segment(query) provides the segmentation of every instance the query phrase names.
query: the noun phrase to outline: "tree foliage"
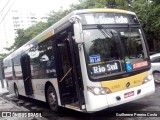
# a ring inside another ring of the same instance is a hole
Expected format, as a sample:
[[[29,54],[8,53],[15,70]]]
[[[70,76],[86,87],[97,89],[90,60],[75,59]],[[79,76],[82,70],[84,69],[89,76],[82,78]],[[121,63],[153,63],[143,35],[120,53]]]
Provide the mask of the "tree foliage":
[[[38,23],[37,24],[32,26],[25,30],[23,29],[18,29],[17,31],[17,35],[18,35],[15,39],[15,41],[12,46],[8,47],[10,48],[4,48],[7,50],[11,51],[12,50],[16,50],[17,49],[30,40],[40,33],[47,28],[47,27],[46,23],[40,22]]]
[[[160,50],[159,45],[160,47],[160,33],[159,35],[160,31],[160,4],[158,4],[156,0],[152,2],[146,2],[146,0],[138,0],[133,3],[132,4],[133,8],[131,10],[135,12],[139,18],[145,33],[148,44],[151,51],[155,51],[159,52]]]
[[[160,48],[157,46],[160,46],[160,4],[160,0],[115,0],[85,0],[85,1],[80,3],[80,4],[70,6],[70,9],[66,10],[63,10],[62,8],[58,11],[57,12],[53,11],[50,12],[48,16],[47,23],[40,22],[33,26],[25,30],[21,29],[20,28],[17,32],[17,36],[14,43],[11,47],[5,49],[11,51],[12,51],[17,49],[24,44],[33,38],[48,27],[52,25],[69,13],[74,10],[92,8],[103,8],[113,6],[112,4],[116,4],[116,8],[121,9],[128,10],[132,11],[136,13],[141,23],[145,33],[147,40],[149,44],[150,49],[154,50],[155,51],[160,51]]]
[[[65,16],[71,11],[69,10],[64,10],[61,8],[58,12],[52,11],[50,12],[46,25],[47,23],[47,27],[49,27]]]

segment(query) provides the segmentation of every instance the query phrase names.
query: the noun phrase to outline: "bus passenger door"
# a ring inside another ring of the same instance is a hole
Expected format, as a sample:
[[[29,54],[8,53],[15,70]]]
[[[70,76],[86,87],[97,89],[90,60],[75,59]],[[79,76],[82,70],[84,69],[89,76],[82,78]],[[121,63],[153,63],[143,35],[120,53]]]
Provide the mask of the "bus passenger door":
[[[67,40],[58,40],[58,43],[56,43],[57,49],[56,48],[57,56],[56,54],[57,58],[57,62],[55,63],[59,63],[57,65],[57,73],[59,89],[61,99],[61,103],[64,105],[65,103],[69,103],[73,101],[74,101],[74,97],[76,98],[75,94],[75,90],[74,86],[75,87],[72,77],[72,71],[73,69],[71,65],[70,55],[69,48]]]
[[[21,58],[21,65],[23,77],[24,84],[25,92],[27,96],[32,96],[33,92],[32,84],[31,79],[31,74],[30,61],[30,57],[27,55],[23,55]]]
[[[77,75],[73,59],[73,55],[71,53],[70,43],[69,38],[68,36],[61,38],[60,38],[57,40],[56,45],[56,58],[57,72],[58,82],[60,97],[62,106],[63,105],[67,104],[72,105],[78,107],[80,107],[79,96],[79,89],[77,88],[76,79],[78,79],[74,76]]]

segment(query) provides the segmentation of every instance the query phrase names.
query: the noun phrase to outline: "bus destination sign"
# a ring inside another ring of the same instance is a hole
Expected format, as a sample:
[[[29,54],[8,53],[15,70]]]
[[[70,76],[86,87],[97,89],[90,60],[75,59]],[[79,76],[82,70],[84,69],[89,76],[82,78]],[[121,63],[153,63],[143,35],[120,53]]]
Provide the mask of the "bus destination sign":
[[[94,13],[90,14],[84,14],[80,16],[84,17],[84,19],[82,20],[86,20],[81,22],[83,23],[81,24],[123,24],[134,23],[138,23],[138,21],[136,17],[137,16],[127,14],[117,13]]]
[[[91,24],[95,23],[102,24],[118,24],[122,23],[120,24],[128,23],[128,19],[126,17],[120,16],[107,17],[103,16],[99,16],[95,18],[94,18],[90,16],[86,16],[87,24]]]

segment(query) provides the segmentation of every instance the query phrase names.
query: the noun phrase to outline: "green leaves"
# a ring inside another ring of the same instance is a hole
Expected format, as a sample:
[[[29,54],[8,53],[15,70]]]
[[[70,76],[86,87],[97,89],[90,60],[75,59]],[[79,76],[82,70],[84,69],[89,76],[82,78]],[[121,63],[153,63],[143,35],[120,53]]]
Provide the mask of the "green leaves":
[[[132,11],[136,13],[141,23],[143,28],[146,35],[147,41],[153,41],[153,39],[157,41],[160,41],[160,7],[159,0],[153,0],[153,2],[148,2],[145,0],[114,0],[114,1],[116,4],[116,8],[121,9]],[[14,43],[11,47],[5,49],[11,51],[12,51],[17,49],[40,33],[44,30],[52,25],[69,13],[74,10],[92,8],[104,8],[108,6],[113,0],[86,0],[77,5],[71,5],[69,10],[63,10],[62,8],[58,11],[57,12],[53,11],[50,12],[48,16],[47,23],[41,22],[40,22],[33,26],[25,30],[21,29],[20,28],[17,32],[17,36]],[[156,48],[156,50],[159,50],[160,48]]]
[[[53,11],[50,12],[46,25],[48,26],[46,27],[49,27],[65,16],[69,13],[70,13],[70,10],[66,10],[61,9],[57,12]]]
[[[32,39],[37,35],[47,28],[46,23],[40,22],[38,23],[37,24],[32,26],[33,27],[29,27],[29,28],[25,30],[21,29],[17,30],[17,32],[18,36],[17,36],[13,45],[15,47],[11,47],[15,49],[14,50],[18,49],[20,47],[30,40]]]

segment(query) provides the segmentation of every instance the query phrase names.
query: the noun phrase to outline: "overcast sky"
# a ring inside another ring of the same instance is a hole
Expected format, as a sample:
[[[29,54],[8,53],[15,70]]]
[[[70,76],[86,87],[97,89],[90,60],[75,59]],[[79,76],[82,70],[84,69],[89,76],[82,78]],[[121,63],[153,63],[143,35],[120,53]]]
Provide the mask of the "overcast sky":
[[[55,10],[55,11],[59,9],[61,8],[59,7],[63,7],[63,9],[65,9],[69,8],[69,5],[78,3],[78,0],[15,0],[15,2],[12,8],[13,9],[29,9],[35,11],[33,10],[38,11],[43,11],[41,10],[46,11],[48,11]],[[4,0],[6,1],[8,0]]]
[[[48,13],[53,10],[56,11],[57,11],[62,7],[64,9],[68,9],[71,4],[77,4],[79,3],[78,0],[0,0],[0,17],[4,16],[10,8],[10,12],[12,10],[30,10],[34,12],[43,13],[43,12]]]
[[[52,10],[57,11],[62,7],[64,9],[68,9],[71,4],[75,4],[79,3],[78,0],[0,0],[0,37],[1,41],[0,48],[0,54],[3,48],[4,47],[8,47],[13,44],[14,40],[13,30],[13,26],[10,24],[13,24],[11,20],[9,19],[12,17],[9,17],[11,12],[11,10],[31,10],[31,11],[40,15],[44,15],[44,13],[48,13],[49,14]]]

